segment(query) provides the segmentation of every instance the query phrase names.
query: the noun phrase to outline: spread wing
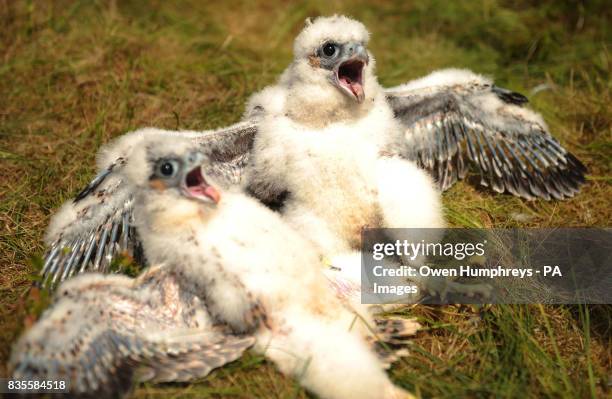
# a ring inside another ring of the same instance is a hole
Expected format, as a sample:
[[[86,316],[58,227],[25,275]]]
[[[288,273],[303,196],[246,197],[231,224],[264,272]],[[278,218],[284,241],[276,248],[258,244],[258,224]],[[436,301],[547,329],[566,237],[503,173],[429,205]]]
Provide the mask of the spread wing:
[[[156,382],[185,381],[206,376],[211,370],[239,358],[255,341],[254,337],[228,334],[222,325],[214,324],[203,303],[196,297],[182,291],[172,274],[156,269],[135,280],[123,276],[92,273],[77,277],[60,286],[55,301],[38,322],[22,336],[13,349],[10,364],[14,378],[29,380],[67,380],[71,395],[85,396],[117,397],[129,391],[135,381],[152,381]]]
[[[256,122],[244,121],[220,130],[199,132],[192,131],[176,132],[157,129],[142,129],[125,135],[102,149],[99,154],[99,173],[73,200],[69,201],[52,217],[46,236],[47,249],[42,270],[43,283],[53,286],[75,274],[88,270],[107,272],[111,269],[113,259],[119,252],[135,258],[141,264],[143,259],[137,231],[132,225],[133,195],[128,186],[121,180],[120,173],[133,148],[143,143],[146,138],[155,135],[190,137],[215,161],[209,173],[223,182],[234,184],[240,181],[242,171],[247,161],[256,130]]]
[[[406,146],[404,154],[431,172],[438,182],[442,190],[446,190],[459,179],[464,179],[470,164],[480,173],[482,185],[491,187],[495,192],[506,192],[525,198],[563,199],[573,197],[584,182],[585,167],[576,157],[563,148],[555,138],[551,136],[540,115],[522,106],[528,101],[523,95],[496,86],[489,80],[466,70],[443,70],[386,91],[387,99],[401,123]]]

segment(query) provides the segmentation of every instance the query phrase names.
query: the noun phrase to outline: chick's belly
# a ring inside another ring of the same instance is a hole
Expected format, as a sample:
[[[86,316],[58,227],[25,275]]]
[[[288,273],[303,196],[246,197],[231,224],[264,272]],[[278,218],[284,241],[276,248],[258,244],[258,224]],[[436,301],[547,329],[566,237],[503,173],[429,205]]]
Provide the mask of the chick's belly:
[[[377,227],[376,206],[375,202],[363,200],[355,196],[345,200],[344,205],[336,208],[329,207],[324,211],[328,213],[325,218],[329,221],[331,228],[347,242],[352,249],[359,249],[361,244],[361,232],[363,228],[370,227]]]
[[[302,201],[302,206],[310,210],[324,220],[333,233],[347,243],[351,248],[356,249],[360,246],[362,227],[377,227],[378,214],[376,196],[376,191],[368,181],[367,177],[353,170],[352,174],[348,172],[340,175],[331,176],[323,172],[317,179],[312,179],[302,187],[303,197],[298,199]]]

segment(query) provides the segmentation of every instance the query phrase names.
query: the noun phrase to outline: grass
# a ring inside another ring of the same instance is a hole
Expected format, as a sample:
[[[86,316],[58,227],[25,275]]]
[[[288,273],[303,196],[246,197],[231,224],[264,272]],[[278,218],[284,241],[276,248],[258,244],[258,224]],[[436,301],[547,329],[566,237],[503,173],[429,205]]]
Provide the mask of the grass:
[[[460,183],[443,195],[450,223],[457,226],[507,227],[604,226],[611,225],[612,169],[610,8],[606,1],[509,1],[493,0],[450,2],[387,1],[374,3],[335,0],[291,3],[280,1],[227,2],[101,1],[26,1],[0,0],[0,224],[0,375],[5,375],[10,345],[24,326],[28,278],[44,248],[41,239],[51,214],[93,177],[95,149],[110,139],[137,127],[154,126],[175,129],[207,129],[237,121],[249,94],[272,82],[291,60],[291,43],[306,17],[337,12],[349,14],[363,21],[374,35],[370,46],[376,57],[381,83],[392,86],[443,67],[465,67],[494,76],[499,84],[529,95],[533,107],[544,115],[556,137],[589,166],[589,182],[577,198],[563,202],[525,201]],[[611,313],[609,306],[507,306],[415,306],[405,312],[420,318],[427,328],[411,342],[412,356],[399,363],[390,373],[397,383],[425,397],[606,397],[611,395]],[[135,390],[134,397],[308,397],[294,381],[283,376],[262,358],[251,353],[243,359],[217,371],[201,382],[184,385],[144,385]]]

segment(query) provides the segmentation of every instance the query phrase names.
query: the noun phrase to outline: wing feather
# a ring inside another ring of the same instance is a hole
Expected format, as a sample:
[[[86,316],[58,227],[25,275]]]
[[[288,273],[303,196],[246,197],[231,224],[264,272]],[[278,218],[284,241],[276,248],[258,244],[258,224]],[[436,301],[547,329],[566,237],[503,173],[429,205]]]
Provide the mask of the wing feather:
[[[53,303],[37,323],[20,338],[13,350],[10,363],[13,377],[30,380],[62,379],[69,381],[70,392],[76,396],[91,395],[106,397],[116,397],[127,392],[135,381],[185,381],[206,376],[211,370],[239,358],[255,341],[254,337],[227,333],[223,325],[216,324],[199,298],[181,290],[172,272],[160,267],[149,270],[136,280],[123,276],[91,273],[71,280],[60,286]]]
[[[468,166],[463,159],[465,155],[470,163],[480,174],[480,184],[498,192],[507,192],[524,198],[565,199],[575,196],[585,179],[586,168],[576,157],[563,148],[549,132],[540,115],[522,107],[528,100],[523,95],[496,86],[489,80],[466,70],[445,70],[388,90],[386,98],[403,126],[406,147],[404,152],[405,156],[416,161],[433,174],[442,189],[446,190],[458,180],[466,176]]]
[[[119,254],[126,254],[142,264],[140,246],[137,229],[133,225],[133,192],[121,179],[121,171],[130,155],[131,150],[142,143],[145,138],[157,135],[189,137],[201,146],[203,152],[207,154],[215,161],[209,173],[218,179],[229,184],[236,184],[240,182],[243,170],[246,165],[256,130],[256,124],[251,121],[244,121],[219,130],[202,132],[190,131],[178,132],[147,128],[127,134],[106,146],[99,152],[98,165],[101,171],[73,200],[66,202],[52,218],[46,236],[47,251],[41,273],[43,284],[49,284],[53,286],[76,274],[90,270],[104,272],[109,272],[114,258]]]

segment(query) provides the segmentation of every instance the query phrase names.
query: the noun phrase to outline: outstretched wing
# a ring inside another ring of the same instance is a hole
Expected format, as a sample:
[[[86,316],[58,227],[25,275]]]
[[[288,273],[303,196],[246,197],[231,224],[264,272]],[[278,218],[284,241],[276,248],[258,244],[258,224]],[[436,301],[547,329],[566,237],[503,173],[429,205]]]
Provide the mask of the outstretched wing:
[[[35,325],[22,336],[13,349],[10,364],[14,378],[29,380],[66,380],[71,394],[78,396],[117,397],[130,390],[134,381],[153,381],[158,382],[185,381],[206,376],[211,370],[239,358],[255,341],[254,337],[234,335],[225,332],[224,327],[214,324],[200,299],[182,291],[173,275],[157,269],[136,280],[123,276],[92,273],[73,279],[60,287],[55,302]]]
[[[496,86],[489,80],[469,71],[452,69],[435,72],[421,79],[387,90],[387,99],[401,123],[406,146],[404,154],[430,171],[437,180],[442,190],[446,190],[459,179],[464,179],[468,169],[468,162],[479,171],[482,185],[491,187],[496,192],[508,192],[524,198],[563,199],[573,197],[585,179],[586,168],[577,158],[562,147],[550,134],[540,115],[521,106],[529,100],[522,95]]]
[[[121,180],[121,171],[133,148],[142,144],[149,137],[157,135],[189,137],[201,145],[202,151],[210,156],[214,162],[209,173],[221,181],[234,184],[240,181],[243,168],[245,167],[257,128],[255,122],[244,121],[220,130],[199,132],[191,131],[176,132],[149,128],[136,131],[125,135],[100,150],[98,164],[101,171],[73,200],[67,202],[52,218],[46,236],[47,250],[42,271],[43,283],[55,285],[75,274],[88,270],[108,272],[115,254],[124,253],[134,258],[141,263],[142,254],[137,231],[132,224],[133,194],[127,185]]]

